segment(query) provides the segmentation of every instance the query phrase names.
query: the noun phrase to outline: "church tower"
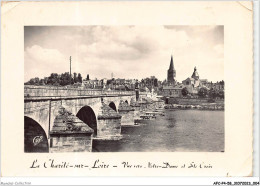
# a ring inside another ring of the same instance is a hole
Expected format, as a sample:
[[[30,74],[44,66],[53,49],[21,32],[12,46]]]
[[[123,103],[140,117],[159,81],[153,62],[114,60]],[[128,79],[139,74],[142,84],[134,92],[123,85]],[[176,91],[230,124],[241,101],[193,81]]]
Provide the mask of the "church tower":
[[[194,71],[191,77],[195,79],[195,80],[199,80],[199,75],[197,71],[197,68],[195,66]]]
[[[173,61],[173,57],[171,56],[170,66],[168,70],[167,79],[168,86],[169,85],[174,85],[175,83],[174,77],[175,79],[176,75],[176,72],[174,68]]]

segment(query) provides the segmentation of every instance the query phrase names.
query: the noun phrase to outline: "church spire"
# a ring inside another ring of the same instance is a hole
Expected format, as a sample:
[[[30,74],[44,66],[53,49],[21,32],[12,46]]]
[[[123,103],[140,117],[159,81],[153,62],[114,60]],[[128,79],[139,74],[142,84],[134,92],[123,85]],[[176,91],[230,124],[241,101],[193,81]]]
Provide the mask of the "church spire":
[[[174,69],[173,60],[173,56],[171,54],[171,58],[169,70],[173,70]]]
[[[175,83],[175,79],[174,79],[176,76],[176,72],[174,68],[173,61],[173,56],[171,55],[170,67],[169,67],[167,75],[167,79],[168,85],[174,85]]]

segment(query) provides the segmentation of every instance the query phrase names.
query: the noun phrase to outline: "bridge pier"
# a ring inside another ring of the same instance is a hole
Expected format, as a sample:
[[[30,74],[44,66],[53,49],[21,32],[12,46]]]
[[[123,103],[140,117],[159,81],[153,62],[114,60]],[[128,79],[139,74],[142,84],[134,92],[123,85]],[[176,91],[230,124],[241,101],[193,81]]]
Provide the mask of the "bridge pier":
[[[121,125],[134,125],[134,113],[135,109],[129,105],[129,104],[122,100],[121,99],[119,106],[118,111],[121,116],[122,116],[121,121]]]
[[[114,110],[113,109],[103,102],[102,101],[102,105],[99,111],[98,115],[97,134],[97,139],[104,139],[113,140],[117,140],[122,138],[121,133],[121,120],[122,116],[120,115]]]
[[[74,115],[68,111],[63,107],[60,107],[59,112],[59,114],[55,117],[54,122],[53,128],[50,132],[50,152],[91,152],[92,150],[92,135],[94,131],[90,127],[80,120]]]
[[[139,119],[140,119],[140,115],[141,115],[145,108],[144,109],[144,105],[142,105],[141,101],[135,101],[135,99],[131,99],[130,104],[131,107],[134,108],[134,120]]]

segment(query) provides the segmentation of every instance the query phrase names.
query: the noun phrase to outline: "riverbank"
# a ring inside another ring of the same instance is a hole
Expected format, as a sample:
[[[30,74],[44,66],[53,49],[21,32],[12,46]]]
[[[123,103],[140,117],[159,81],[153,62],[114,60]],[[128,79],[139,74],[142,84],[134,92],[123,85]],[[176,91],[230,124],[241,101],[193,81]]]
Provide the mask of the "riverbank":
[[[186,109],[184,110],[189,109],[206,110],[222,110],[223,112],[224,108],[224,104],[210,103],[205,103],[198,105],[199,104],[194,105],[190,104],[167,104],[163,107],[166,109],[183,109],[181,110]]]

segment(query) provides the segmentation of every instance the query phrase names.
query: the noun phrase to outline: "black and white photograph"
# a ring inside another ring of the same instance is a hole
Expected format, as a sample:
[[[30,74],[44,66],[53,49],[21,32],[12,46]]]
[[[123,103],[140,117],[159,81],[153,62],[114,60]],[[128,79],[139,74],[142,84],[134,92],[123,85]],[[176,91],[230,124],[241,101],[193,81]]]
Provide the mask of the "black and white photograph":
[[[106,152],[225,152],[225,90],[224,67],[224,25],[158,25],[151,26],[143,25],[126,25],[120,26],[92,25],[90,26],[24,26],[24,153]]]
[[[93,185],[125,185],[190,185],[194,184],[209,185],[259,184],[259,180],[249,180],[259,173],[256,169],[259,153],[255,145],[259,140],[256,136],[258,124],[255,119],[259,114],[254,98],[258,96],[253,85],[258,85],[255,75],[256,71],[255,63],[253,17],[255,10],[252,2],[218,1],[81,1],[73,1],[25,2],[13,1],[1,3],[1,104],[1,159],[1,177],[5,177],[4,185],[25,185],[37,183],[41,185],[55,184],[70,185],[86,184]]]

